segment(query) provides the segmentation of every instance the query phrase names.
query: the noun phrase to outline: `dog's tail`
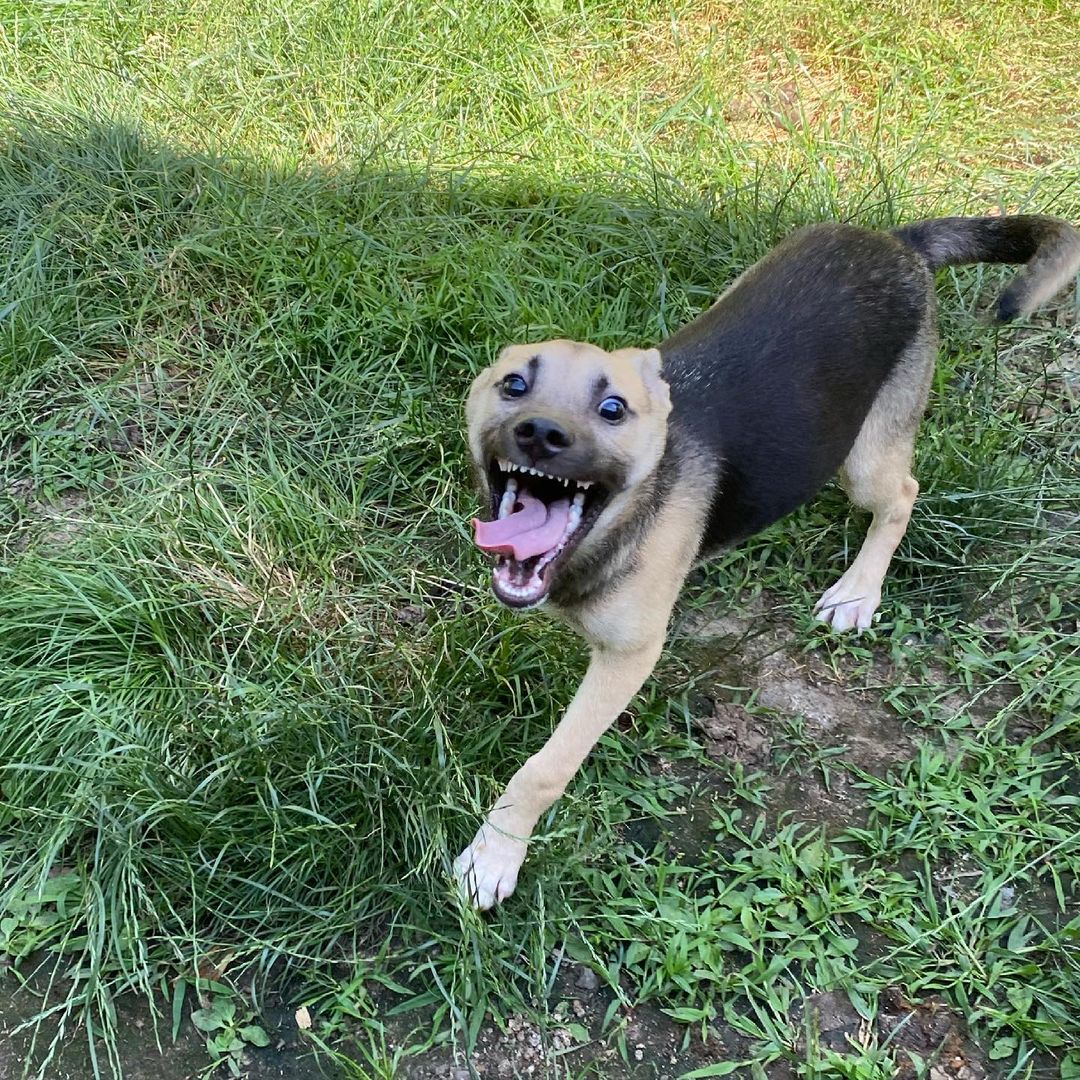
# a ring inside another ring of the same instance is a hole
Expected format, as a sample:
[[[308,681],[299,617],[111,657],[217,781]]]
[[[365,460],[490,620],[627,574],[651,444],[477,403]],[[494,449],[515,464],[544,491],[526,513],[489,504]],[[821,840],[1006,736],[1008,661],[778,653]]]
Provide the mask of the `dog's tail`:
[[[1080,269],[1080,232],[1066,221],[1046,216],[1020,215],[997,217],[951,217],[921,221],[895,229],[892,234],[918,252],[934,270],[944,266],[983,262],[1027,265],[1007,286],[998,301],[997,318],[1001,323],[1026,316],[1061,290]]]

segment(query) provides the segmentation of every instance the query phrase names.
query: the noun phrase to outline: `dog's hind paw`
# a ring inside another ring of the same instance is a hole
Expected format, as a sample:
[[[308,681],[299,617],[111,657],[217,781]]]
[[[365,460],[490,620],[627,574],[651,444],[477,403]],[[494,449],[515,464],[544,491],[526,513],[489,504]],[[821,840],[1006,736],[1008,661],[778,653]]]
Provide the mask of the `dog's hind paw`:
[[[486,822],[479,830],[471,843],[454,861],[454,874],[465,896],[472,905],[481,910],[487,910],[511,895],[515,888],[519,870],[525,858],[527,847],[524,841],[497,831]]]
[[[834,631],[843,632],[851,629],[864,630],[871,626],[873,616],[880,604],[881,596],[880,586],[857,580],[848,580],[848,575],[844,575],[819,599],[814,608],[814,612],[818,620],[831,626]]]

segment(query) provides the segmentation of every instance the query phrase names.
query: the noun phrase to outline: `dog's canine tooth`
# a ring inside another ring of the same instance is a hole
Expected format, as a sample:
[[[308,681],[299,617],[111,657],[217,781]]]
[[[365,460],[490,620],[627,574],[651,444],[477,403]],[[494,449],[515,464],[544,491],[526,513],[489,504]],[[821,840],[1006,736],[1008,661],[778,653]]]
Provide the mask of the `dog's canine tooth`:
[[[585,493],[580,491],[575,494],[573,501],[573,505],[580,508],[583,507],[585,499]]]
[[[499,504],[497,515],[497,520],[502,520],[509,516],[513,509],[517,494],[518,484],[516,479],[510,478],[507,482],[505,489]]]

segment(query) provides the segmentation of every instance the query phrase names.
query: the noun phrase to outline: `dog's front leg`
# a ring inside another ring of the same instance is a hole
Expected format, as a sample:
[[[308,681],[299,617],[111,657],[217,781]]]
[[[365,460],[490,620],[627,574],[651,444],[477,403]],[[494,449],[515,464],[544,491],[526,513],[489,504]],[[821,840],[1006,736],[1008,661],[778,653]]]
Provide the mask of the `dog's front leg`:
[[[662,637],[629,651],[594,646],[588,670],[568,709],[546,744],[516,772],[472,841],[454,863],[455,874],[474,905],[485,910],[509,896],[514,889],[530,835],[540,816],[558,799],[601,735],[628,705],[655,666],[664,642]]]

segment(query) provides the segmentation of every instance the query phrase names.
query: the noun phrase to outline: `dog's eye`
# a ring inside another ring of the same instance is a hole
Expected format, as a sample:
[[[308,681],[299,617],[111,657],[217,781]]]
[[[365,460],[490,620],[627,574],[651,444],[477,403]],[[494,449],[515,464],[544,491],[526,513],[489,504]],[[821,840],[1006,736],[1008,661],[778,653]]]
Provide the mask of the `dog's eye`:
[[[505,398],[517,398],[522,396],[528,391],[528,386],[524,378],[517,374],[511,374],[502,379],[501,388],[502,393]]]
[[[612,396],[604,399],[599,405],[598,408],[599,415],[606,421],[613,424],[619,423],[625,418],[626,412],[626,403],[619,397]]]

